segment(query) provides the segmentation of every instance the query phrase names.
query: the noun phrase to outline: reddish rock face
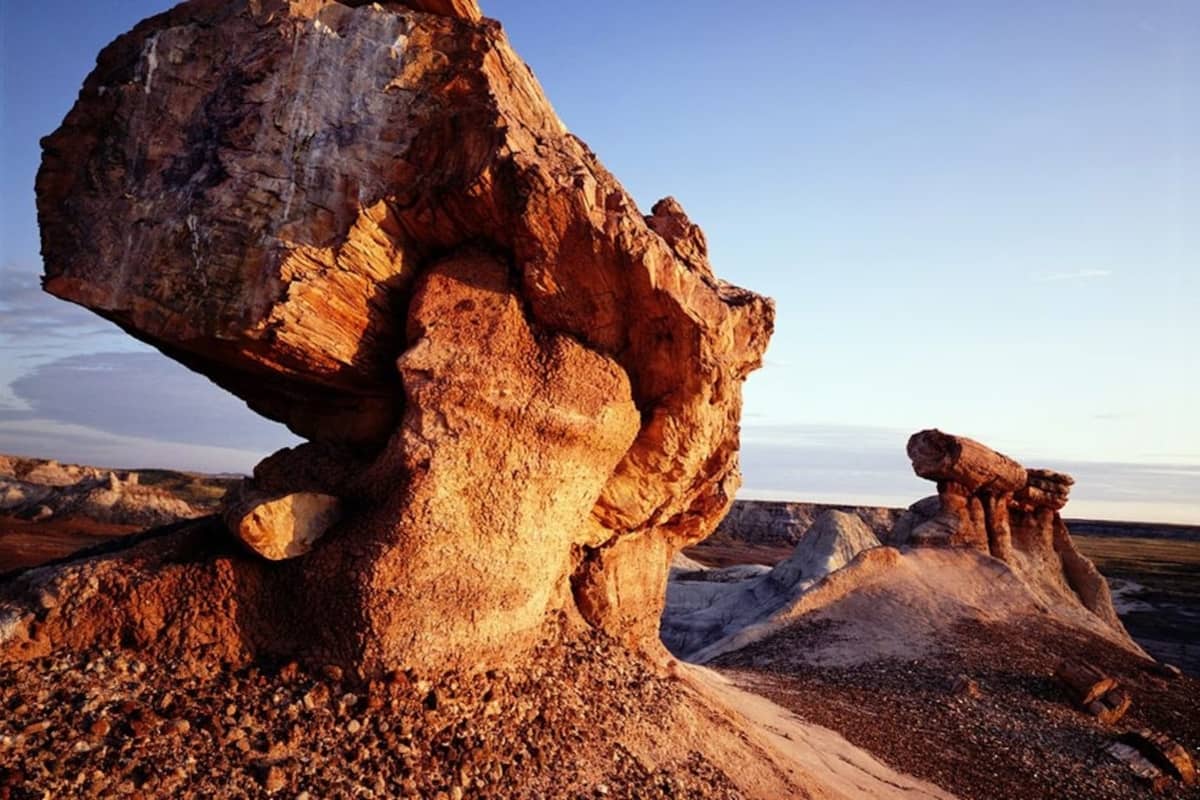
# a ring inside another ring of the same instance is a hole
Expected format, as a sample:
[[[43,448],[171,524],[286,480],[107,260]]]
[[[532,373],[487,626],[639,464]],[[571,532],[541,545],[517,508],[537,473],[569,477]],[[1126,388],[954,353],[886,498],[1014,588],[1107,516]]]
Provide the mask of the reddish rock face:
[[[897,524],[891,538],[893,543],[933,546],[962,546],[977,549],[1009,564],[1046,602],[1076,601],[1124,634],[1124,629],[1115,612],[1107,582],[1090,561],[1077,550],[1059,513],[1066,503],[1074,479],[1068,475],[1042,469],[1029,469],[976,441],[928,429],[911,436],[907,447],[916,475],[938,482],[938,497],[914,505]]]
[[[373,4],[307,0],[194,0],[145,22],[107,48],[61,129],[48,137],[37,187],[48,291],[96,310],[312,441],[264,462],[247,491],[277,498],[304,491],[341,499],[345,514],[308,555],[279,573],[328,600],[340,621],[312,638],[324,652],[378,669],[412,660],[513,649],[550,614],[563,609],[629,641],[652,643],[671,554],[711,533],[736,492],[741,382],[759,364],[774,324],[772,302],[715,279],[703,235],[674,200],[662,201],[647,218],[584,144],[567,132],[496,22],[481,20],[473,0]]]

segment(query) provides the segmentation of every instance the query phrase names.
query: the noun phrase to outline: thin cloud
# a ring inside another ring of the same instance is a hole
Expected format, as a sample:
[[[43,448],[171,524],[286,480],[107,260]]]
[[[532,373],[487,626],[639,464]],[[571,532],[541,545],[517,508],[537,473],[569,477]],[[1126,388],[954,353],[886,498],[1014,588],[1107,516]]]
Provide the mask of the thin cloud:
[[[265,454],[298,441],[280,425],[268,421],[248,409],[242,401],[161,354],[149,353],[99,353],[68,356],[29,370],[11,383],[12,394],[27,406],[26,412],[0,412],[0,420],[16,413],[117,436],[183,444],[254,450]]]
[[[80,342],[109,336],[128,339],[118,328],[85,309],[55,298],[42,290],[39,278],[34,272],[12,268],[0,269],[0,350],[68,349],[78,351]]]
[[[1034,278],[1038,282],[1052,282],[1075,281],[1091,280],[1109,277],[1114,273],[1110,270],[1096,269],[1082,269],[1071,272],[1060,272],[1041,275]]]
[[[261,452],[232,447],[185,445],[140,437],[120,436],[86,427],[42,419],[30,419],[17,422],[0,420],[0,452],[29,457],[51,458],[64,462],[114,468],[162,468],[212,473],[233,473],[248,474],[263,456]]]
[[[751,498],[906,506],[936,491],[935,484],[915,477],[905,450],[908,431],[878,427],[828,424],[756,426],[748,423],[743,429],[740,463],[744,479],[742,497]],[[1026,453],[1015,453],[1026,465],[1048,467],[1072,474],[1077,479],[1067,516],[1169,522],[1200,523],[1200,464],[1098,462],[1043,458]]]

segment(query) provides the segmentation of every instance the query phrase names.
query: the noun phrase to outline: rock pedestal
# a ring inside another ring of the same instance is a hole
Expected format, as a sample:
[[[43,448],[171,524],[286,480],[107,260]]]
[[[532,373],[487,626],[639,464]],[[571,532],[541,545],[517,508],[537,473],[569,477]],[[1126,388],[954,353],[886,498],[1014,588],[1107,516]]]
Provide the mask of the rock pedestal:
[[[1007,563],[1047,602],[1076,601],[1124,634],[1124,629],[1115,612],[1107,583],[1092,563],[1077,550],[1059,513],[1066,504],[1074,479],[1068,475],[1044,469],[1026,469],[1016,461],[973,440],[928,429],[912,435],[907,448],[916,475],[937,482],[938,495],[913,505],[898,522],[888,542],[918,546],[958,546],[976,549]]]
[[[380,4],[321,0],[192,0],[142,23],[105,49],[62,128],[46,138],[37,188],[48,291],[93,310],[244,399],[310,442],[264,461],[242,494],[261,497],[318,496],[335,499],[342,514],[316,538],[293,514],[263,514],[247,529],[232,511],[235,532],[290,561],[270,566],[234,547],[219,565],[187,556],[163,597],[181,584],[242,595],[203,613],[228,614],[209,626],[233,651],[306,657],[375,672],[416,664],[448,666],[518,658],[548,619],[564,614],[639,647],[654,649],[668,563],[675,551],[708,535],[726,512],[740,483],[737,458],[742,381],[760,362],[774,323],[772,302],[714,278],[704,236],[674,199],[660,202],[648,218],[580,140],[568,133],[497,23],[482,19],[473,0],[431,0]],[[170,617],[139,628],[148,644],[173,652],[194,646]],[[46,632],[71,623],[56,617],[39,623]]]

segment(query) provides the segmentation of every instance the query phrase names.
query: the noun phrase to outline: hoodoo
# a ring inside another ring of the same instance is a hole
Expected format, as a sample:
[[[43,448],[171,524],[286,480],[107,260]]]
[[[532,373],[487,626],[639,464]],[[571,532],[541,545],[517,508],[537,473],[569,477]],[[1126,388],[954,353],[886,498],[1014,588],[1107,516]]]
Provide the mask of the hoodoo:
[[[319,0],[192,1],[142,23],[105,49],[62,128],[47,138],[37,188],[48,292],[90,308],[241,397],[256,411],[286,424],[309,442],[264,460],[224,516],[245,545],[223,546],[221,534],[191,532],[145,545],[152,569],[133,569],[129,554],[59,570],[50,580],[72,601],[35,625],[49,640],[81,646],[116,641],[133,627],[143,647],[185,658],[218,651],[233,661],[264,654],[338,664],[369,675],[401,667],[499,664],[532,647],[561,615],[653,652],[669,561],[679,549],[708,535],[726,513],[739,483],[737,456],[742,381],[760,362],[774,323],[772,302],[715,279],[701,231],[670,198],[647,217],[582,142],[568,133],[500,28],[468,0],[372,3]],[[119,587],[130,584],[162,612],[132,620]],[[29,637],[15,636],[6,649],[39,652]]]
[[[1091,562],[1078,551],[1059,512],[1065,507],[1074,479],[1068,475],[1043,469],[1027,469],[1014,460],[971,439],[928,429],[912,435],[906,448],[916,475],[937,482],[938,496],[917,502],[900,520],[888,540],[892,545],[961,546],[975,549],[1007,563],[1049,606],[1082,605],[1125,639],[1129,638],[1115,611],[1107,582]]]

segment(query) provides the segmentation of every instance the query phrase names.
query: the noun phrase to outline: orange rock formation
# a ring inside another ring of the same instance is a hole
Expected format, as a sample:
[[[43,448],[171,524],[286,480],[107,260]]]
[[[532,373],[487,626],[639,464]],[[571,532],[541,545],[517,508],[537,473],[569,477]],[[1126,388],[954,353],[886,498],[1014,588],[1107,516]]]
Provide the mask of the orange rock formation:
[[[370,4],[327,0],[194,0],[144,22],[105,49],[62,128],[47,138],[37,188],[48,291],[92,309],[243,398],[256,411],[286,424],[310,443],[266,459],[242,493],[286,514],[260,514],[248,528],[235,508],[233,527],[276,556],[309,553],[273,566],[248,552],[193,553],[204,537],[165,541],[54,577],[71,602],[36,620],[37,632],[79,644],[121,636],[121,624],[80,625],[80,614],[123,618],[119,600],[131,586],[159,611],[132,624],[138,642],[183,656],[214,647],[230,658],[267,654],[339,662],[371,674],[408,665],[474,665],[516,658],[561,614],[653,651],[671,555],[710,533],[728,509],[740,481],[737,460],[742,381],[760,362],[774,323],[772,302],[714,278],[703,235],[674,200],[661,201],[648,219],[581,141],[568,133],[496,22],[481,19],[473,0]],[[304,494],[337,500],[339,521],[299,519],[307,505],[286,500]],[[272,519],[284,526],[276,538],[262,527]],[[27,619],[22,646],[36,653]]]

